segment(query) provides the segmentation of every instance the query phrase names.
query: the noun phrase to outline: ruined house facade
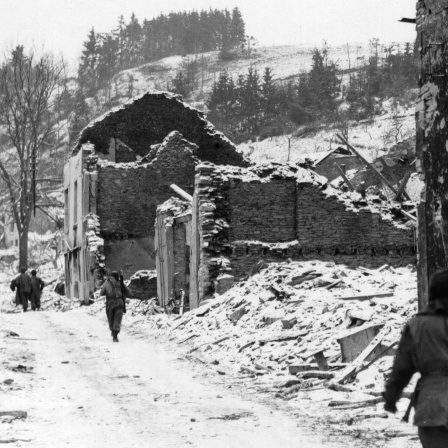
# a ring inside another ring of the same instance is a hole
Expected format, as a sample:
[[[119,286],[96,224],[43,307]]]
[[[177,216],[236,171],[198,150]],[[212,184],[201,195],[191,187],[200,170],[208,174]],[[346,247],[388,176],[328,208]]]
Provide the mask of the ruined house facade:
[[[158,282],[173,285],[175,281],[188,287],[190,308],[195,308],[205,299],[225,291],[234,281],[238,281],[251,274],[260,261],[267,262],[294,260],[322,259],[352,266],[378,267],[386,263],[399,266],[415,262],[415,226],[401,216],[398,206],[378,198],[364,199],[357,193],[343,193],[333,188],[326,179],[309,170],[290,164],[272,163],[244,168],[202,163],[196,167],[195,189],[192,208],[187,203],[182,207],[172,200],[160,207],[160,213],[156,223],[156,234],[165,235],[160,244],[170,248],[156,253],[161,259],[157,266]],[[163,297],[173,298],[173,288],[163,293]],[[181,240],[191,227],[188,243]],[[185,251],[189,251],[189,267],[185,262]],[[184,280],[184,272],[188,272],[188,285]]]
[[[155,268],[154,224],[157,206],[173,196],[169,185],[174,183],[189,193],[193,194],[195,166],[202,160],[245,166],[249,165],[228,139],[214,129],[201,113],[182,102],[179,96],[164,92],[148,92],[96,119],[81,132],[72,155],[64,170],[65,218],[65,233],[66,249],[65,258],[67,290],[70,297],[88,301],[97,286],[102,269],[123,270],[126,279],[138,270]]]
[[[221,167],[211,164],[202,164],[196,167],[197,172],[192,213],[192,228],[197,230],[192,237],[192,245],[190,275],[190,305],[195,305],[215,293],[221,276],[231,274],[237,281],[250,274],[251,270],[261,260],[269,261],[311,259],[326,259],[349,265],[376,267],[386,263],[405,265],[415,261],[415,244],[414,225],[402,219],[400,213],[387,202],[369,202],[356,193],[342,193],[329,185],[326,179],[308,170],[285,164],[271,163],[247,168]]]
[[[425,308],[428,298],[428,285],[430,276],[439,269],[447,267],[448,263],[448,177],[447,173],[448,159],[448,79],[446,66],[447,62],[446,47],[448,43],[448,0],[419,0],[417,4],[417,16],[416,20],[419,70],[419,97],[416,116],[417,140],[417,170],[423,178],[425,186],[418,208],[418,278],[419,308]]]

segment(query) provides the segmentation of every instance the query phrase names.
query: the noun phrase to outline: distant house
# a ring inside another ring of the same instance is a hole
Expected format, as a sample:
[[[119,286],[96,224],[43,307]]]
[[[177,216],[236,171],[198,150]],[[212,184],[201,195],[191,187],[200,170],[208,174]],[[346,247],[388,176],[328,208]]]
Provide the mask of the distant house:
[[[323,152],[318,152],[304,155],[299,159],[298,164],[302,167],[310,169],[314,171],[318,174],[326,177],[330,182],[341,175],[335,166],[336,162],[343,170],[360,169],[366,165],[357,157],[348,150],[342,147],[336,147],[338,148]]]

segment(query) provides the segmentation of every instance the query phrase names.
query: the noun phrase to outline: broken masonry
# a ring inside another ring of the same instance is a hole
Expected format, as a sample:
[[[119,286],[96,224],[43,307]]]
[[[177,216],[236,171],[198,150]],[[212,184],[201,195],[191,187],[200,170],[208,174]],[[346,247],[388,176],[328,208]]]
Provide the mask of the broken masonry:
[[[181,300],[183,310],[197,308],[201,302],[229,289],[233,283],[251,275],[259,264],[283,260],[330,259],[344,264],[377,267],[384,264],[407,265],[415,260],[414,227],[395,204],[370,195],[364,198],[356,192],[342,193],[314,172],[291,163],[268,163],[252,167],[224,135],[216,131],[200,112],[182,103],[178,96],[162,92],[148,92],[113,110],[93,122],[82,131],[65,171],[65,205],[66,277],[69,296],[87,302],[101,283],[104,267],[113,270],[123,269],[126,278],[133,278],[135,297],[142,298],[157,294],[161,306],[166,307],[171,300]],[[173,183],[184,198],[194,197],[192,201],[174,198]]]

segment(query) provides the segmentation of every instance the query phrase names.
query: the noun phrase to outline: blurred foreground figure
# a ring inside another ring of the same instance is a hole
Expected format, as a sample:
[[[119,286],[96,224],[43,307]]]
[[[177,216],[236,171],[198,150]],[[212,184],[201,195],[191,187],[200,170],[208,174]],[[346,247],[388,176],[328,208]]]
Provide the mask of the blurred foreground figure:
[[[399,399],[402,392],[409,382],[414,373],[419,372],[421,377],[417,384],[411,403],[415,408],[414,424],[419,427],[418,431],[421,442],[424,448],[448,448],[448,269],[444,269],[435,273],[430,280],[429,293],[429,305],[427,310],[417,314],[404,328],[395,359],[391,375],[387,381],[384,394],[385,402],[385,410],[396,413],[396,403]]]
[[[113,338],[113,342],[118,342],[118,333],[120,332],[123,315],[126,313],[126,296],[130,295],[128,288],[124,285],[122,276],[119,276],[118,272],[114,271],[107,277],[100,291],[100,296],[106,296],[106,312],[111,333]]]

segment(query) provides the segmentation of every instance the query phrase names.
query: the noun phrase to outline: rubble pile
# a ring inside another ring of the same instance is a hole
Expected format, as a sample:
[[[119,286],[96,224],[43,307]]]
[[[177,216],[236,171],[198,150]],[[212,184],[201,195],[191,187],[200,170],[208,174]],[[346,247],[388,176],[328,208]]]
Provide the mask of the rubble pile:
[[[343,361],[339,340],[351,329],[361,330],[376,324],[380,328],[387,323],[388,330],[381,343],[386,347],[398,339],[404,322],[416,312],[416,283],[413,266],[395,269],[387,266],[374,271],[361,268],[354,270],[332,263],[314,262],[273,263],[245,281],[240,282],[223,295],[202,304],[198,309],[186,314],[171,322],[158,320],[158,327],[167,327],[171,337],[179,340],[193,351],[208,352],[233,365],[235,370],[245,369],[247,373],[280,372],[289,373],[291,365],[309,364],[319,370],[314,354],[321,351],[330,364]]]
[[[310,400],[315,401],[311,415],[324,424],[337,425],[338,431],[348,433],[362,426],[364,438],[370,430],[378,440],[406,435],[406,428],[399,421],[409,401],[400,400],[398,416],[391,421],[388,414],[384,413],[381,394],[385,380],[391,368],[396,347],[404,323],[417,312],[417,285],[414,265],[396,268],[385,265],[375,270],[361,268],[354,269],[332,262],[318,261],[288,262],[260,264],[250,277],[236,284],[225,293],[202,303],[199,308],[178,317],[149,313],[143,319],[137,308],[127,315],[125,325],[134,329],[139,325],[155,337],[168,340],[176,345],[184,357],[208,366],[219,374],[238,378],[245,386],[284,401],[301,415],[310,412]],[[403,395],[409,398],[414,381]],[[249,386],[246,381],[253,382],[253,386]]]

